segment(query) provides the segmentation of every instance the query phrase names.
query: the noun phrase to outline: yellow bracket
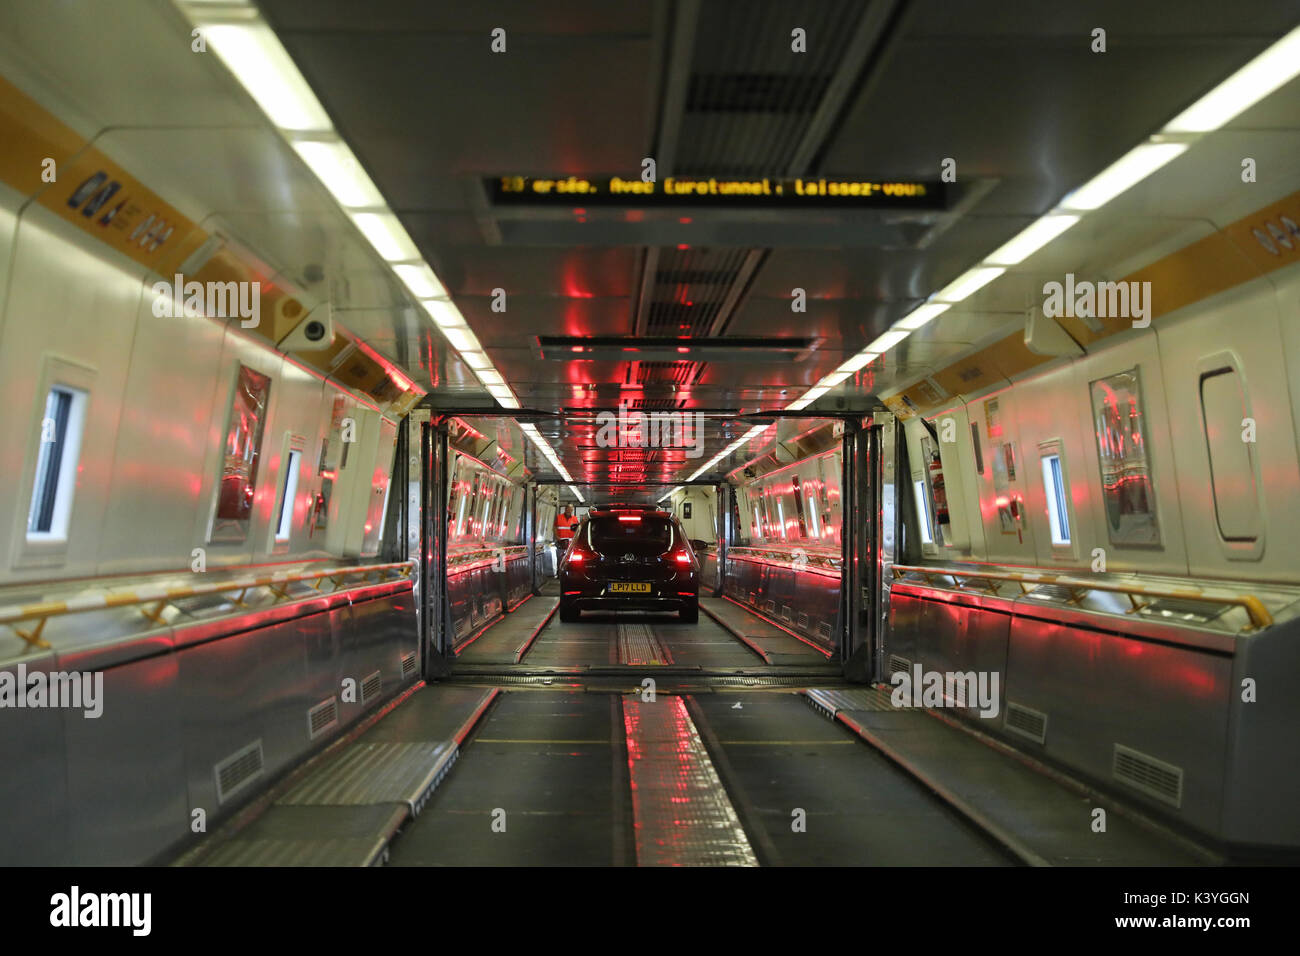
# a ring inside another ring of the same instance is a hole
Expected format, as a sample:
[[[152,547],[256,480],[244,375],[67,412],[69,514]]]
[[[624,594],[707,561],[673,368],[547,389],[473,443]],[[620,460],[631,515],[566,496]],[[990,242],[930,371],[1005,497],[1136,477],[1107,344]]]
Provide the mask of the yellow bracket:
[[[244,598],[247,592],[248,588],[244,588],[240,592],[238,596],[231,599],[233,604],[239,607],[244,607],[248,606],[244,603]]]
[[[159,625],[164,625],[167,623],[162,616],[162,610],[169,602],[165,599],[159,601],[151,608],[141,607],[140,609],[142,614]]]
[[[35,629],[29,632],[25,631],[14,625],[11,626],[21,639],[31,646],[48,649],[52,646],[40,636],[49,617],[41,617]]]

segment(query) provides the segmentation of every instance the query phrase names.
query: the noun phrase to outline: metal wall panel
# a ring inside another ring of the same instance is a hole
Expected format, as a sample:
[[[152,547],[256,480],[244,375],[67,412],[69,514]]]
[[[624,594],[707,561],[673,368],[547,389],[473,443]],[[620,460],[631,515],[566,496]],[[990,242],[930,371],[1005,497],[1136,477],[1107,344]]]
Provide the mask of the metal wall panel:
[[[67,817],[69,841],[68,862],[78,865],[132,865],[154,857],[189,833],[190,814],[185,769],[185,742],[180,721],[172,719],[182,708],[177,655],[166,654],[103,670],[104,707],[100,717],[87,720],[79,710],[62,711],[65,731],[68,802],[73,811]]]
[[[1218,829],[1222,809],[1232,657],[1066,626],[1046,620],[1019,616],[1012,621],[1007,665],[1006,698],[1048,714],[1045,747],[1047,755],[1114,787],[1112,770],[1115,743],[1139,751],[1184,771],[1182,809],[1174,809],[1130,788],[1119,787],[1132,799],[1178,815],[1191,825],[1212,833]]]
[[[1229,760],[1224,773],[1226,788],[1222,828],[1227,839],[1249,844],[1281,842],[1300,847],[1300,747],[1300,697],[1294,691],[1294,675],[1300,673],[1300,620],[1294,620],[1240,640],[1228,692],[1230,715],[1228,730]],[[1253,683],[1253,694],[1248,694],[1247,679]]]
[[[68,831],[69,813],[65,757],[66,743],[63,715],[56,709],[25,709],[0,710],[4,731],[0,736],[0,821],[0,865],[61,865],[70,862]],[[29,654],[5,653],[0,659],[0,671],[17,675],[20,660],[28,673],[57,669],[53,653],[46,651],[37,651]]]

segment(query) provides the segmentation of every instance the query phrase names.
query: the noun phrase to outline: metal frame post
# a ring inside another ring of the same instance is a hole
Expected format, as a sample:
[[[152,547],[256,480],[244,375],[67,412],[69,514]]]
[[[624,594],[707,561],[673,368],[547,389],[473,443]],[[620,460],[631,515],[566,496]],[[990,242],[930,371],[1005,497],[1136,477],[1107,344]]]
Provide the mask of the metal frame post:
[[[732,520],[732,497],[735,491],[724,482],[715,487],[715,502],[718,519],[718,534],[715,560],[716,566],[716,585],[713,596],[720,597],[725,593],[726,565],[729,544],[733,533]]]

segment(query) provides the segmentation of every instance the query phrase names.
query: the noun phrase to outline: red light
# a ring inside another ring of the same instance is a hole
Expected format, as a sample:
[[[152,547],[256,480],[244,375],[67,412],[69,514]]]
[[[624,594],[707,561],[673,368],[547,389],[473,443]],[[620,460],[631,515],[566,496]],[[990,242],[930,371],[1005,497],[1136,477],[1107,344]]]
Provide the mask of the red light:
[[[679,217],[679,223],[684,224],[688,224],[692,222],[692,217]]]
[[[621,522],[634,522],[638,523],[642,520],[640,516],[632,515],[619,515],[617,519]]]
[[[691,560],[690,555],[684,552],[677,552],[675,555],[675,559],[678,564],[687,565],[691,564]]]
[[[688,244],[678,244],[676,248],[679,250],[686,250],[690,248]]]
[[[687,347],[678,347],[677,350],[678,353],[689,353],[690,349]]]
[[[580,353],[584,351],[584,346],[572,346],[571,349],[572,352]]]
[[[695,592],[687,591],[680,591],[676,593],[680,596],[694,596]]]
[[[582,563],[584,559],[583,553],[579,551],[575,551],[570,554],[568,559],[570,563]]]

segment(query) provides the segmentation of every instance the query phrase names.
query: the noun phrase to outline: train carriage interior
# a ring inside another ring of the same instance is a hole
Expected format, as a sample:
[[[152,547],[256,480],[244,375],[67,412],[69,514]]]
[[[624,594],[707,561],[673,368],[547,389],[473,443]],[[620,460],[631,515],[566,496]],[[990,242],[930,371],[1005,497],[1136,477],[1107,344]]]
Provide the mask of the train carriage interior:
[[[414,0],[0,0],[0,599],[0,864],[16,867],[707,866],[1251,867],[1300,863],[1300,5],[1290,1],[1060,4],[1027,0],[698,0],[421,3]]]

